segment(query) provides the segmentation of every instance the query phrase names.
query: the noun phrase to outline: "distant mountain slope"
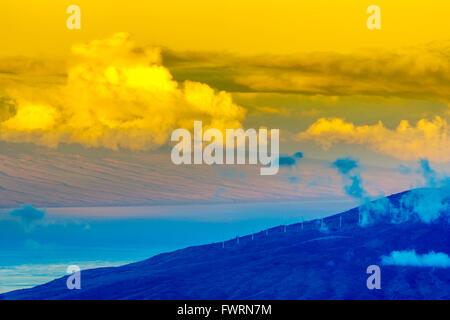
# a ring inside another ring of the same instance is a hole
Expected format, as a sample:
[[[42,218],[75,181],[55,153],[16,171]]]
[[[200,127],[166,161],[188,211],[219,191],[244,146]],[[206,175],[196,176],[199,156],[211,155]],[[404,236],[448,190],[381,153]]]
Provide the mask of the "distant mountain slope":
[[[0,295],[4,299],[450,299],[450,272],[444,268],[392,266],[381,265],[380,257],[393,251],[415,249],[418,253],[439,252],[450,252],[450,230],[447,216],[429,224],[412,220],[394,224],[386,219],[371,226],[361,227],[357,225],[359,208],[345,212],[325,219],[320,231],[321,221],[314,221],[287,226],[282,226],[255,234],[252,241],[251,235],[228,241],[223,244],[218,243],[188,248],[156,256],[144,261],[118,267],[87,270],[81,272],[82,290],[67,290],[66,277],[29,289],[20,290]],[[381,266],[381,290],[368,290],[366,286],[366,268],[374,263]],[[404,198],[412,192],[405,192],[387,197],[392,207],[406,209]],[[386,203],[386,197],[371,203],[375,205]],[[422,189],[425,194],[434,193],[433,189]]]
[[[255,166],[228,167],[203,165],[186,167],[174,165],[170,160],[170,153],[137,153],[104,151],[97,154],[90,154],[88,149],[79,152],[58,152],[37,147],[31,152],[16,151],[0,142],[0,178],[0,207],[15,207],[27,203],[40,207],[126,206],[168,204],[246,201],[265,201],[298,200],[300,195],[305,199],[339,194],[339,183],[308,188],[306,184],[317,179],[317,173],[324,171],[318,161],[303,162],[304,168],[302,174],[303,184],[299,185],[300,191],[295,189],[287,182],[287,178],[280,175],[268,180],[259,174],[259,168]],[[397,180],[390,178],[376,180],[388,185],[394,185],[402,176],[397,172]],[[383,177],[391,177],[393,173],[384,169]],[[334,176],[331,168],[324,176]],[[222,188],[216,193],[217,186]]]
[[[26,203],[39,207],[78,207],[164,205],[211,203],[222,202],[226,203],[268,201],[294,201],[309,199],[343,200],[344,195],[341,189],[341,179],[325,160],[302,159],[301,169],[281,168],[280,173],[268,179],[260,175],[259,166],[249,165],[242,166],[174,165],[170,159],[170,152],[136,152],[100,150],[61,146],[56,150],[34,146],[22,146],[18,144],[10,144],[0,141],[0,208],[14,208]],[[413,175],[401,174],[398,170],[367,166],[364,173],[364,183],[368,190],[396,190],[407,187],[418,178]],[[291,184],[288,178],[301,174],[301,180]]]

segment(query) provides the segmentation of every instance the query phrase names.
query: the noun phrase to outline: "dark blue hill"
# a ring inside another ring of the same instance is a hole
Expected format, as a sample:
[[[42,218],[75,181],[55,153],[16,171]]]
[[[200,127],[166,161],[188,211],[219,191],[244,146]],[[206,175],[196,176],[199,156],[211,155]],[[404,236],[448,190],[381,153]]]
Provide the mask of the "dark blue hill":
[[[432,251],[450,253],[450,238],[447,212],[442,212],[439,218],[425,224],[414,215],[414,207],[424,196],[448,204],[448,193],[442,189],[419,189],[393,195],[324,219],[323,223],[319,220],[279,227],[257,233],[252,239],[251,235],[224,242],[198,246],[158,255],[147,260],[119,267],[94,269],[82,271],[82,290],[69,290],[65,287],[67,276],[30,289],[19,290],[0,295],[4,299],[450,299],[450,272],[444,268],[382,265],[379,257],[389,255],[392,251],[413,249],[420,254]],[[368,290],[366,286],[366,268],[373,264],[381,265],[381,290]],[[372,210],[369,216],[377,218],[369,225],[364,227],[358,226],[359,214]]]

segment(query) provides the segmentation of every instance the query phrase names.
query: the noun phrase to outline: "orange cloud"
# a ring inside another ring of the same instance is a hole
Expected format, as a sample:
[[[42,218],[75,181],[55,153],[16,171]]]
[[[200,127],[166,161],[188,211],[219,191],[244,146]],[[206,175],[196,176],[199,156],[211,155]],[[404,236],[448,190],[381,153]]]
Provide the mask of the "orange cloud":
[[[416,160],[420,158],[427,158],[433,161],[440,162],[450,161],[450,127],[446,121],[440,117],[436,117],[431,121],[425,119],[419,120],[415,126],[411,126],[409,122],[404,120],[393,130],[386,128],[381,121],[374,125],[364,125],[358,126],[339,118],[320,118],[305,131],[298,134],[295,140],[302,141],[313,141],[321,146],[326,150],[338,143],[358,144],[365,145],[371,150],[403,160]]]
[[[217,92],[206,84],[190,81],[179,83],[174,80],[169,70],[163,65],[159,48],[137,47],[126,33],[118,33],[109,38],[72,46],[74,58],[68,70],[66,83],[61,86],[51,86],[44,90],[26,86],[10,85],[7,92],[14,103],[15,113],[0,123],[0,138],[7,141],[28,142],[54,147],[61,143],[77,143],[90,147],[122,148],[140,150],[158,147],[166,143],[172,130],[179,127],[191,129],[194,120],[203,120],[205,127],[212,126],[219,129],[241,127],[241,122],[245,117],[246,110],[234,103],[230,95],[223,91]]]
[[[195,76],[196,68],[208,73],[209,78],[216,79],[215,73],[221,73],[220,83],[237,90],[255,92],[273,92],[331,96],[337,97],[354,95],[385,96],[438,100],[448,103],[450,99],[450,42],[446,41],[438,44],[432,43],[399,49],[385,48],[377,50],[353,50],[345,54],[334,51],[325,51],[321,52],[307,51],[283,55],[270,54],[250,56],[239,56],[230,54],[204,53],[182,53],[170,51],[162,53],[167,55],[175,70],[179,68],[187,75],[190,67]]]

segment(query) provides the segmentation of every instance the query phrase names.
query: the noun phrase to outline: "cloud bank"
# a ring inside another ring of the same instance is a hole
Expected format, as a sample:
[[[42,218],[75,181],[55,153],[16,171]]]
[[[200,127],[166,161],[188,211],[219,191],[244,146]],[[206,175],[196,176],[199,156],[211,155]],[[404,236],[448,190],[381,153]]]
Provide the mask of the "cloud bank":
[[[296,138],[299,141],[312,141],[318,144],[326,150],[338,143],[357,144],[364,145],[371,150],[403,160],[417,160],[420,158],[427,158],[432,161],[439,162],[445,162],[450,161],[450,153],[445,150],[450,150],[450,127],[446,121],[440,117],[435,117],[431,122],[425,119],[419,120],[415,126],[411,126],[409,122],[405,120],[401,121],[397,128],[392,130],[385,127],[383,123],[379,122],[374,125],[364,125],[358,126],[339,118],[320,118],[306,130],[298,134]]]
[[[425,181],[425,188],[414,189],[400,196],[397,203],[392,203],[390,199],[385,197],[372,201],[373,199],[363,186],[363,180],[361,176],[358,161],[349,157],[336,159],[332,165],[342,177],[343,188],[346,194],[354,198],[359,200],[361,204],[358,208],[359,216],[359,224],[364,227],[370,225],[380,222],[401,223],[409,221],[418,221],[429,224],[438,221],[439,218],[448,216],[450,181],[447,177],[439,174],[431,167],[427,159],[420,159],[418,173],[421,173]]]
[[[417,254],[415,250],[407,250],[405,251],[395,251],[391,252],[389,256],[381,256],[383,266],[384,265],[404,266],[421,267],[431,267],[446,268],[450,267],[450,257],[446,253],[436,252],[432,251],[426,254]]]
[[[356,51],[346,54],[334,52],[301,52],[289,55],[234,56],[229,54],[209,54],[193,53],[183,54],[175,52],[166,52],[174,66],[187,66],[208,67],[208,70],[227,70],[226,74],[231,86],[238,87],[242,90],[257,92],[272,92],[295,93],[314,95],[339,96],[359,95],[376,96],[392,96],[427,99],[436,99],[448,103],[450,98],[450,43],[446,42],[438,45],[432,43],[420,46],[410,47],[398,50],[380,50],[376,52],[365,50]]]

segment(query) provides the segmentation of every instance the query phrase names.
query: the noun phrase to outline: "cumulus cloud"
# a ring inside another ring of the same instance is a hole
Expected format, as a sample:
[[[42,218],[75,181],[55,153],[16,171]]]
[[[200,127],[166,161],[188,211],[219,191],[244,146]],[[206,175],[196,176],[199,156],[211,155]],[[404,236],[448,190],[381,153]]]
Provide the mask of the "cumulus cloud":
[[[7,141],[18,142],[30,142],[55,148],[59,143],[78,143],[88,147],[103,147],[113,149],[125,149],[140,150],[158,147],[166,143],[172,130],[179,127],[192,129],[194,120],[203,120],[204,128],[212,127],[221,130],[241,127],[241,122],[245,117],[246,110],[234,103],[230,95],[223,91],[217,92],[206,84],[192,81],[176,82],[169,70],[163,65],[160,49],[151,47],[138,47],[126,33],[118,33],[109,38],[72,46],[73,58],[67,72],[67,80],[64,85],[50,87],[43,91],[32,87],[8,88],[9,97],[13,101],[15,112],[0,123],[0,138]]]
[[[347,174],[354,169],[358,168],[358,161],[349,157],[345,157],[347,158],[339,158],[335,160],[332,164],[333,167],[337,169],[339,173],[345,175]]]
[[[339,158],[332,162],[331,166],[336,169],[342,178],[343,189],[347,195],[359,200],[360,204],[358,208],[359,216],[359,225],[363,227],[376,223],[390,214],[393,209],[389,200],[385,198],[379,199],[375,201],[371,201],[371,198],[369,194],[363,186],[363,181],[360,170],[360,166],[358,160],[348,157],[343,158]]]
[[[337,169],[338,172],[342,177],[344,191],[350,196],[358,199],[362,199],[367,197],[367,193],[362,184],[362,179],[360,174],[358,161],[350,157],[344,158],[338,158],[332,163],[332,167]]]
[[[372,202],[372,198],[363,186],[363,182],[358,161],[350,157],[336,159],[331,165],[342,176],[343,189],[346,194],[360,201],[360,206],[358,207],[359,217],[359,224],[364,227],[383,221],[385,222],[400,223],[415,219],[427,223],[433,222],[441,216],[442,212],[445,212],[447,205],[444,198],[445,192],[439,189],[422,189],[412,190],[401,197],[399,205],[394,205],[389,199],[384,197]],[[434,172],[430,167],[425,165],[426,161],[424,160],[420,163],[427,168],[427,172]]]
[[[402,194],[391,202],[391,198],[383,197],[373,201],[373,197],[367,192],[363,186],[363,180],[361,176],[359,162],[355,159],[348,157],[337,159],[331,164],[338,172],[342,177],[343,188],[346,194],[360,201],[360,206],[357,208],[360,216],[359,223],[363,227],[381,222],[388,223],[403,223],[409,221],[426,223],[428,224],[436,222],[441,218],[448,218],[449,212],[450,196],[450,179],[447,177],[436,172],[430,165],[427,159],[420,159],[419,164],[420,169],[417,171],[423,175],[425,182],[425,187],[411,190]],[[415,171],[409,170],[406,174],[411,174]]]
[[[450,182],[449,178],[444,175],[440,174],[431,167],[428,159],[420,159],[418,172],[423,176],[426,188],[414,189],[402,196],[400,203],[400,211],[391,218],[396,222],[400,222],[409,220],[412,218],[417,218],[421,221],[427,223],[431,223],[437,220],[443,215],[447,213],[449,205],[449,200]]]
[[[444,214],[446,214],[448,209],[448,190],[442,189],[415,189],[404,195],[401,199],[401,205],[399,213],[391,218],[396,222],[401,222],[410,220],[416,218],[425,223],[430,223],[436,221]]]
[[[291,166],[295,165],[296,161],[294,157],[288,156],[280,156],[279,159],[279,165],[282,166]]]
[[[420,188],[411,190],[403,194],[395,205],[387,198],[383,198],[373,202],[366,201],[359,209],[362,216],[361,225],[367,225],[382,221],[389,221],[393,223],[401,223],[409,221],[419,221],[427,224],[436,222],[442,217],[447,217],[450,200],[449,196],[450,186],[448,177],[437,172],[431,167],[427,159],[419,159],[419,165],[420,169],[417,172],[421,173],[425,181],[425,188]],[[409,174],[414,173],[410,169]]]
[[[439,181],[438,182],[437,172],[433,169],[430,166],[428,159],[420,159],[419,161],[420,169],[419,173],[420,172],[424,178],[426,182],[426,186],[431,187],[435,187],[438,185]]]
[[[290,156],[280,156],[279,159],[279,165],[282,166],[290,167],[296,165],[299,160],[303,158],[303,153],[301,152],[297,152]]]
[[[303,157],[303,153],[299,151],[300,152],[295,152],[293,155],[294,158],[298,159],[302,159]]]
[[[386,198],[381,199],[371,203],[369,207],[363,213],[363,218],[369,223],[373,223],[381,219],[388,217],[392,223],[401,223],[409,221],[418,221],[429,224],[439,221],[442,218],[447,219],[449,214],[450,195],[450,181],[447,176],[439,173],[432,168],[427,159],[419,159],[419,165],[420,169],[417,172],[421,173],[425,182],[424,188],[413,189],[403,194],[396,205],[392,203]],[[409,173],[413,172],[411,169]]]
[[[34,223],[43,219],[45,215],[45,211],[44,210],[40,210],[29,204],[25,204],[21,206],[21,207],[13,209],[9,212],[12,217],[16,217],[20,219],[23,225],[27,228],[28,228]]]
[[[403,251],[394,251],[390,253],[390,255],[381,257],[382,261],[382,264],[387,265],[401,266],[424,267],[433,267],[446,268],[450,267],[450,257],[446,253],[430,251],[429,253],[425,254],[417,254],[415,250],[407,250]]]
[[[300,141],[313,141],[321,146],[326,150],[338,143],[359,144],[367,146],[371,150],[403,160],[416,160],[423,158],[438,162],[445,162],[450,161],[450,153],[446,152],[450,147],[450,127],[446,121],[440,117],[436,117],[431,121],[425,119],[419,120],[415,126],[411,126],[409,122],[404,120],[393,130],[386,128],[382,122],[372,125],[362,125],[358,126],[343,119],[339,118],[320,118],[305,131],[301,132],[297,135],[296,139]]]

